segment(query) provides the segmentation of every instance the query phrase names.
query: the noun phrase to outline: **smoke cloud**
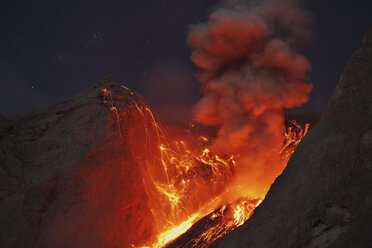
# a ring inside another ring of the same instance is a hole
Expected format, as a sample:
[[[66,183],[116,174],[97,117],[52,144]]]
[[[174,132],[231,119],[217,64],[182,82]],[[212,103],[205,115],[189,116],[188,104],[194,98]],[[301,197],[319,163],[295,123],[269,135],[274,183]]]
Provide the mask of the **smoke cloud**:
[[[248,195],[263,196],[272,182],[282,171],[287,161],[281,161],[279,151],[283,140],[284,128],[284,110],[296,107],[308,101],[312,85],[307,83],[307,72],[310,68],[310,63],[301,53],[308,45],[310,21],[309,16],[296,1],[281,1],[277,0],[257,1],[232,1],[226,1],[223,6],[217,9],[210,15],[208,23],[196,25],[192,27],[188,37],[188,43],[192,51],[191,59],[200,70],[196,77],[203,87],[205,95],[194,107],[193,116],[195,120],[206,125],[219,125],[218,137],[212,143],[212,151],[223,156],[234,154],[238,159],[239,167],[237,173],[236,183],[243,187]]]

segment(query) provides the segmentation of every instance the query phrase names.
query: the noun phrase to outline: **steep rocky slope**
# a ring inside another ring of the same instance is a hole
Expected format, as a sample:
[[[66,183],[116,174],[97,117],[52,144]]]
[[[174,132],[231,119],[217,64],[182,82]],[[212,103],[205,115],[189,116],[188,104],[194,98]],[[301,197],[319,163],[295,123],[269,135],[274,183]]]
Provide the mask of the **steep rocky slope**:
[[[152,220],[140,174],[140,170],[127,147],[126,131],[137,126],[130,122],[128,116],[136,109],[136,105],[143,106],[140,96],[114,81],[112,77],[108,77],[90,87],[80,94],[65,102],[19,116],[0,117],[0,233],[1,247],[115,247],[120,246],[128,247],[141,241],[150,233]],[[132,216],[137,213],[142,217]]]
[[[228,235],[215,246],[222,247],[278,248],[283,247],[372,247],[372,93],[372,28],[367,33],[361,47],[351,57],[330,100],[323,118],[308,134],[297,148],[282,175],[277,178],[267,195],[265,200],[256,210],[252,217],[245,224]]]

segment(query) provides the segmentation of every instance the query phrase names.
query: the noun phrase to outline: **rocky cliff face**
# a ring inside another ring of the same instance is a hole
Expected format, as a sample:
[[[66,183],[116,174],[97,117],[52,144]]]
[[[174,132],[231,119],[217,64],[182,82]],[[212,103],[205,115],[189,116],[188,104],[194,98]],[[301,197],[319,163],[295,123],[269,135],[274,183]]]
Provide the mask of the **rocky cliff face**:
[[[139,168],[128,148],[127,132],[136,128],[135,123],[131,123],[128,118],[138,106],[143,106],[141,97],[108,77],[92,86],[80,94],[65,102],[20,116],[0,117],[0,233],[1,247],[130,247],[130,245],[139,243],[151,233],[152,223],[151,216]]]
[[[372,247],[372,87],[372,28],[366,35],[362,46],[352,56],[348,62],[341,76],[340,81],[331,98],[323,118],[308,134],[302,141],[295,151],[282,175],[277,178],[267,195],[265,200],[256,210],[252,217],[245,224],[228,235],[216,246],[221,247],[248,247],[252,248],[305,247],[309,248],[322,247]]]

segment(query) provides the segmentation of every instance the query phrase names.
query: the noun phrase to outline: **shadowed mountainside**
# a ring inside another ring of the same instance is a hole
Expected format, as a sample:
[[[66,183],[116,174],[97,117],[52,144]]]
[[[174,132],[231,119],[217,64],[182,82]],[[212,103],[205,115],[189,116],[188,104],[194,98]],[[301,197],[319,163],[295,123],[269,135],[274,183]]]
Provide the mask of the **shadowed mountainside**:
[[[333,93],[322,119],[308,134],[302,141],[291,158],[284,172],[275,181],[262,204],[258,207],[252,217],[242,226],[226,236],[215,246],[220,247],[280,248],[285,247],[304,247],[308,248],[323,247],[372,247],[372,226],[372,29],[369,29],[361,47],[352,56],[348,62],[340,78],[340,82]]]
[[[129,247],[142,241],[152,232],[152,218],[142,180],[140,168],[132,157],[128,144],[127,133],[130,129],[136,128],[136,124],[130,121],[129,115],[139,106],[144,106],[141,97],[127,88],[115,82],[112,77],[107,77],[66,102],[18,116],[1,117],[0,122],[0,233],[1,247]]]

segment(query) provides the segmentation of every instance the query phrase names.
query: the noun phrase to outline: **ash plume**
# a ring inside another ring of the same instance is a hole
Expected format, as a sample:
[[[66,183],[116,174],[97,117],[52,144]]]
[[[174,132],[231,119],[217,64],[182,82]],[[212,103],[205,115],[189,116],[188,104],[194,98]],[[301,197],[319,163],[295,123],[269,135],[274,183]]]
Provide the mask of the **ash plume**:
[[[310,68],[310,62],[300,53],[307,47],[310,22],[309,14],[295,1],[287,0],[247,1],[231,0],[225,2],[223,6],[218,8],[210,15],[208,23],[195,25],[191,28],[188,38],[188,43],[192,51],[191,59],[200,70],[196,77],[203,87],[205,95],[194,107],[193,116],[195,120],[206,125],[220,126],[217,137],[213,142],[211,149],[216,153],[222,155],[234,154],[238,158],[239,166],[237,173],[236,183],[243,188],[246,194],[254,196],[263,196],[272,182],[282,171],[286,163],[280,159],[279,151],[283,140],[284,128],[284,110],[296,107],[308,101],[312,85],[307,83],[306,73]]]

